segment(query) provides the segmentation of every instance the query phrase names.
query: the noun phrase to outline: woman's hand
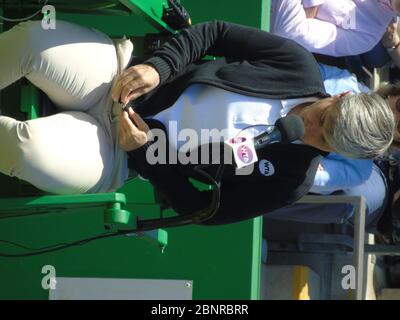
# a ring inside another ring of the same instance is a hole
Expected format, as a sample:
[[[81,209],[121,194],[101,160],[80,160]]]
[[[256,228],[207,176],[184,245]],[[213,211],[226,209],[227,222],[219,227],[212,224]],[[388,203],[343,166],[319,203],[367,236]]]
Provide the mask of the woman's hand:
[[[112,97],[114,101],[120,102],[125,105],[129,102],[136,99],[152,90],[158,86],[160,82],[160,77],[158,71],[150,65],[144,64],[140,64],[131,67],[125,70],[121,76],[119,77],[112,90]]]
[[[138,114],[134,112],[132,108],[129,108],[127,113],[125,110],[120,116],[119,139],[119,143],[122,149],[127,152],[135,150],[141,147],[147,143],[150,130],[148,126]]]

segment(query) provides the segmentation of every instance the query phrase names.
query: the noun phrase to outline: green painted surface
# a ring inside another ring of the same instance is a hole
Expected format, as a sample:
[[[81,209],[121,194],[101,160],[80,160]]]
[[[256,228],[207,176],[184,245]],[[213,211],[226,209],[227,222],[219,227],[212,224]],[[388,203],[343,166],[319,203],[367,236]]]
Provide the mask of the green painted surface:
[[[21,110],[22,112],[26,112],[28,116],[28,119],[34,119],[38,117],[38,111],[37,107],[38,105],[38,101],[37,90],[32,85],[28,85],[26,86],[22,86],[21,91]]]
[[[140,0],[121,0],[119,1],[133,12],[143,17],[151,24],[158,29],[162,31],[166,31],[175,32],[162,20],[164,8],[168,8],[168,2],[165,0],[159,1],[161,0],[148,0],[144,1]]]
[[[36,257],[12,259],[0,258],[0,299],[46,299],[49,293],[41,288],[41,268],[47,264],[56,267],[57,276],[68,277],[132,278],[143,279],[186,279],[194,281],[194,299],[250,299],[252,288],[251,262],[253,257],[251,245],[254,240],[251,231],[252,222],[233,226],[217,227],[187,227],[168,230],[168,246],[163,254],[156,244],[133,237],[125,237],[98,241],[80,247]],[[49,244],[72,241],[104,232],[102,213],[95,210],[87,210],[66,215],[49,216],[45,218],[16,218],[12,220],[5,220],[0,223],[1,238],[23,243],[31,247],[41,247]],[[7,245],[1,245],[1,251],[23,252],[16,250]],[[132,205],[129,210],[136,212],[141,212]],[[147,212],[158,208],[146,208]]]
[[[159,32],[142,17],[137,15],[121,16],[115,16],[93,15],[79,15],[68,13],[59,13],[58,16],[59,19],[66,20],[72,22],[78,23],[85,26],[92,27],[98,30],[105,32],[112,37],[133,36],[142,36],[148,33],[155,33]]]
[[[89,194],[67,195],[48,195],[37,197],[33,197],[31,198],[27,197],[15,199],[11,198],[4,199],[0,199],[0,217],[3,212],[7,212],[7,210],[13,210],[17,211],[18,209],[27,208],[29,209],[34,208],[44,208],[48,207],[50,209],[55,206],[60,206],[68,208],[69,206],[104,205],[117,203],[126,204],[126,199],[124,194],[116,193],[107,193],[103,194],[99,193],[97,194]]]
[[[238,0],[203,0],[199,1],[193,0],[181,0],[181,2],[189,12],[191,15],[193,23],[216,19],[220,19],[236,23],[243,24],[260,28],[265,28],[270,23],[264,19],[269,17],[262,11],[269,8],[269,0],[252,0],[248,1]]]
[[[254,219],[243,223],[219,227],[192,226],[168,229],[168,245],[163,254],[156,242],[145,241],[136,237],[125,237],[103,240],[63,251],[34,257],[10,259],[0,257],[0,299],[48,299],[48,291],[41,288],[43,266],[50,265],[56,267],[57,277],[88,277],[152,279],[182,279],[194,281],[193,292],[193,299],[259,299],[260,260],[261,250],[261,219]],[[75,209],[67,214],[54,214],[39,218],[29,217],[0,220],[0,238],[24,244],[31,247],[40,247],[62,242],[69,242],[103,233],[104,214],[102,210],[92,209]],[[193,23],[213,19],[221,19],[263,28],[268,25],[267,21],[268,15],[261,12],[267,2],[262,0],[256,1],[229,0],[219,1],[201,0],[182,0],[183,5],[191,12]],[[143,17],[122,15],[116,16],[65,14],[58,13],[58,17],[85,25],[94,27],[113,36],[126,35],[142,35],[156,30]],[[154,203],[154,196],[151,186],[146,182],[139,179],[134,179],[126,184],[119,192],[126,193],[127,210],[144,217],[151,218],[159,216],[161,210]],[[0,252],[16,253],[25,251],[0,242]],[[0,188],[7,188],[2,184]]]

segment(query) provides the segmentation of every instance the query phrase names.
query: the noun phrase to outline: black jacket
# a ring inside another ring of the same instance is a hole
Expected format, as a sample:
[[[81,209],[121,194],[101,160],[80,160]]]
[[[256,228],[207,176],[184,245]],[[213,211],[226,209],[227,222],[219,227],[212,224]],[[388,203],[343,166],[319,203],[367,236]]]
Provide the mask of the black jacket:
[[[326,95],[317,63],[312,55],[294,42],[260,30],[219,21],[215,21],[198,25],[184,30],[161,48],[146,62],[154,66],[160,74],[161,84],[156,90],[135,102],[136,111],[143,117],[153,115],[171,106],[188,86],[195,83],[207,84],[245,95],[273,99],[285,99],[316,96],[322,98]],[[227,168],[223,177],[221,191],[221,204],[216,216],[205,224],[220,224],[236,222],[267,213],[272,210],[291,204],[307,193],[312,184],[321,156],[325,153],[310,146],[292,144],[288,145],[274,144],[257,152],[259,162],[255,164],[253,174],[246,176],[236,176],[232,165]],[[199,177],[194,170],[194,165],[150,165],[146,159],[147,145],[129,153],[129,165],[150,181],[166,198],[174,210],[179,214],[189,214],[208,206],[211,200],[211,191],[200,191],[191,184],[187,177]],[[266,175],[266,161],[273,164],[274,175]],[[206,55],[219,56],[224,58],[208,61],[199,61]],[[212,175],[216,170],[215,166],[207,169]],[[150,121],[150,127],[161,126]]]

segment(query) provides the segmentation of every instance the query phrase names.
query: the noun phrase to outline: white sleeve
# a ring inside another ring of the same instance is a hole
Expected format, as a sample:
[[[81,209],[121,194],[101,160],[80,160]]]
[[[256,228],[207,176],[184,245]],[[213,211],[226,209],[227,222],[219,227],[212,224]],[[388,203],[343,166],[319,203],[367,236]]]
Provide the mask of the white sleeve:
[[[307,19],[302,0],[279,0],[271,2],[272,9],[271,32],[286,38],[292,39],[313,53],[317,53],[337,57],[362,54],[369,51],[379,42],[384,30],[371,30],[367,28],[364,30],[360,30],[361,26],[355,23],[356,19],[347,12],[353,12],[350,7],[343,11],[340,6],[336,5],[336,14],[329,16],[330,8],[325,8],[325,10],[319,10],[318,19]],[[303,3],[310,4],[315,4],[317,0],[305,0]]]
[[[329,22],[323,21],[316,19],[306,19],[301,22],[295,30],[285,30],[283,33],[279,32],[281,36],[293,39],[311,52],[338,57],[352,55],[356,55],[367,52],[373,48],[380,40],[376,35],[362,32],[355,30],[341,28]]]

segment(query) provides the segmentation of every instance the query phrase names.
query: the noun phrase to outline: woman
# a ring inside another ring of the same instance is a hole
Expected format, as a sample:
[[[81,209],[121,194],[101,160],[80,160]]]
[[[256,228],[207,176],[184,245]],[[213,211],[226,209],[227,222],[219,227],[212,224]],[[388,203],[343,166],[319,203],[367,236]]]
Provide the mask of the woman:
[[[77,193],[115,190],[127,177],[127,152],[130,158],[130,165],[164,194],[175,211],[182,214],[191,213],[209,206],[211,192],[201,192],[191,186],[188,178],[196,176],[195,168],[181,163],[176,165],[153,165],[148,162],[147,150],[150,143],[147,136],[149,117],[168,128],[168,122],[181,118],[177,123],[182,128],[211,129],[228,127],[230,139],[248,126],[273,125],[278,118],[293,113],[302,117],[305,123],[305,136],[298,143],[285,146],[277,144],[259,152],[259,170],[244,178],[231,173],[221,190],[221,205],[216,223],[229,223],[253,217],[295,201],[307,191],[322,153],[333,150],[356,157],[373,157],[387,148],[391,142],[394,128],[394,119],[386,101],[377,95],[360,95],[348,96],[344,93],[330,98],[325,94],[318,67],[311,54],[292,42],[259,30],[214,20],[186,29],[165,45],[143,64],[130,67],[117,79],[118,74],[128,63],[132,47],[125,41],[115,43],[101,33],[60,21],[56,30],[43,31],[37,22],[24,23],[0,36],[1,53],[0,89],[24,76],[46,93],[64,111],[54,116],[23,122],[2,116],[0,120],[1,152],[0,171],[28,181],[40,188],[55,193]],[[125,104],[134,99],[137,106],[136,111],[123,112],[120,117],[119,138],[115,121],[120,109],[112,98]],[[261,170],[267,156],[274,158],[276,174],[271,177]],[[193,65],[207,54],[226,58]],[[268,202],[260,195],[270,194]],[[254,135],[263,131],[258,128],[252,131]],[[366,127],[360,132],[358,125],[362,124]],[[205,118],[197,113],[206,111]]]
[[[351,159],[332,153],[323,158],[315,177],[313,185],[309,191],[314,194],[329,195],[365,196],[366,202],[366,225],[369,232],[377,232],[379,221],[386,209],[389,213],[394,191],[399,187],[394,186],[387,171],[388,162],[379,160],[380,167],[371,160]],[[352,205],[342,204],[301,204],[280,209],[265,215],[265,219],[273,219],[312,223],[352,223],[354,211]],[[325,87],[330,94],[350,90],[354,93],[370,90],[357,81],[356,77],[347,71],[324,65],[320,65]],[[388,84],[381,87],[377,92],[384,98],[389,100],[391,108],[397,119],[400,119],[400,86]],[[399,127],[395,134],[392,153],[395,154],[400,140]]]

